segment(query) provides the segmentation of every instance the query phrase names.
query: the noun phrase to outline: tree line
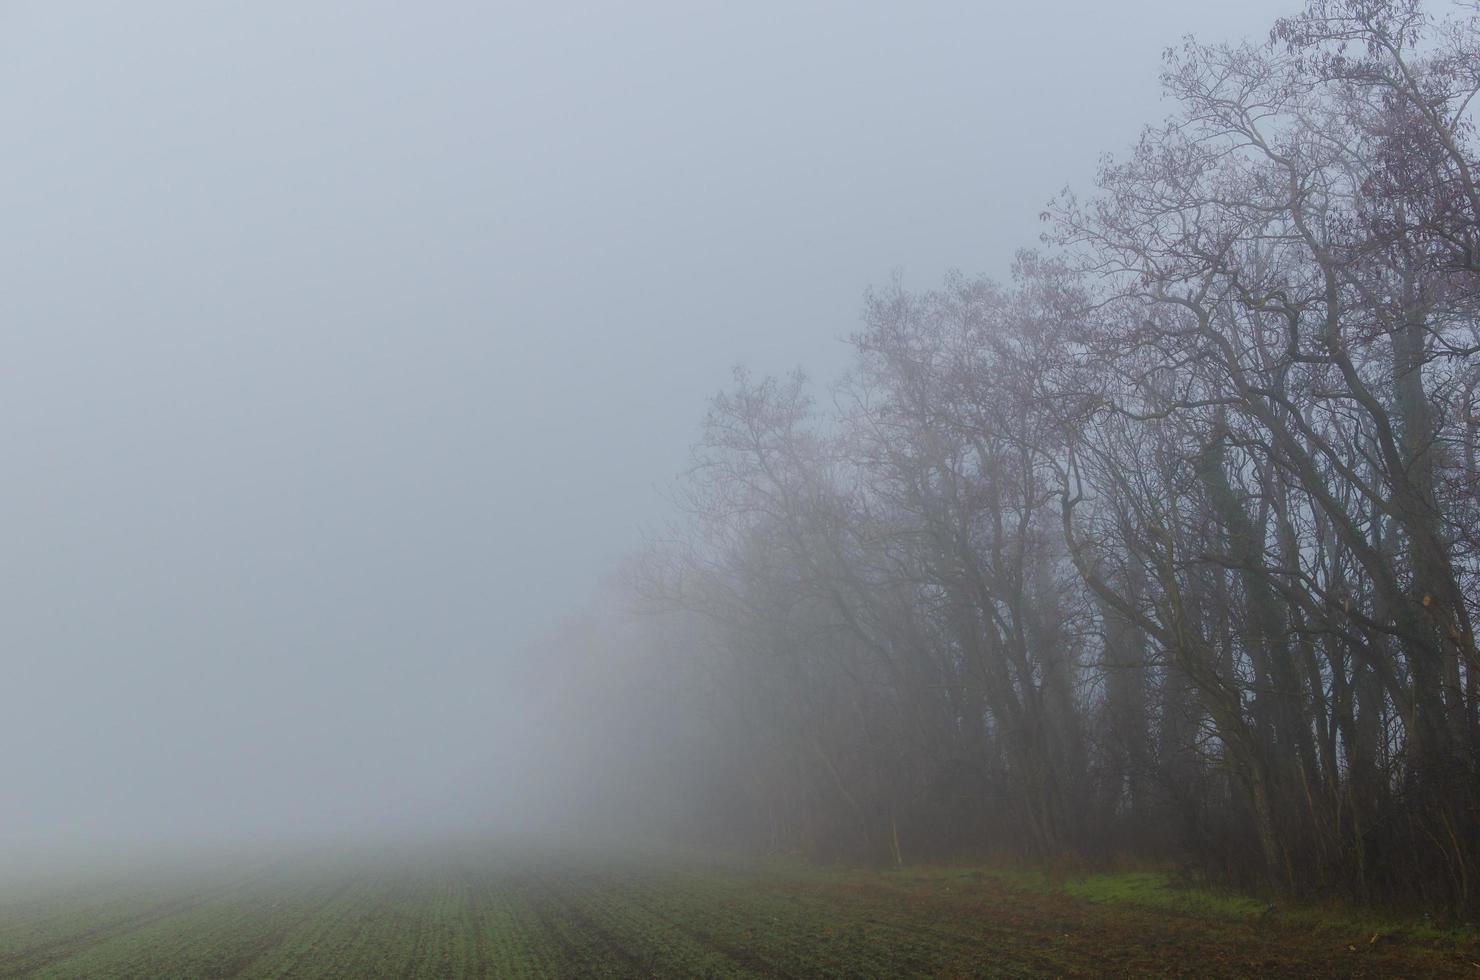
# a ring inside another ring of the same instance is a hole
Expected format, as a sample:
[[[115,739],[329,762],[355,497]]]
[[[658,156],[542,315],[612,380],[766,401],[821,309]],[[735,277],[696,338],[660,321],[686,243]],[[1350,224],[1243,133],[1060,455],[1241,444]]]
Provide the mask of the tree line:
[[[1009,283],[955,274],[924,293],[895,282],[868,295],[849,374],[821,394],[801,375],[737,379],[712,402],[678,495],[686,519],[653,542],[636,575],[647,602],[682,615],[689,644],[678,643],[709,726],[699,827],[751,845],[895,862],[967,852],[1173,860],[1216,879],[1297,894],[1332,893],[1451,909],[1480,906],[1480,660],[1474,624],[1480,591],[1480,199],[1471,102],[1480,86],[1480,22],[1465,9],[1434,17],[1416,0],[1314,0],[1256,44],[1185,44],[1167,53],[1162,78],[1173,111],[1122,158],[1104,162],[1091,195],[1062,194],[1045,213],[1045,243],[1020,255]]]

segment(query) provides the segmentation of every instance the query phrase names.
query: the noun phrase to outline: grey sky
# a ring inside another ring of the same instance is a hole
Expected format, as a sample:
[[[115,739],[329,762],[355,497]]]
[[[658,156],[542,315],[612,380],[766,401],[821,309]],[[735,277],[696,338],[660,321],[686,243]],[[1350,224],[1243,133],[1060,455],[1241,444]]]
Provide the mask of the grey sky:
[[[1261,33],[1295,3],[759,3],[51,2],[0,4],[0,337],[0,440],[6,464],[0,486],[0,828],[14,840],[82,832],[144,834],[419,818],[469,799],[495,800],[504,666],[586,596],[665,508],[657,487],[682,465],[707,395],[725,384],[730,364],[835,371],[866,287],[898,270],[920,286],[952,267],[1003,274],[1015,249],[1035,242],[1042,203],[1065,182],[1086,186],[1100,152],[1124,147],[1158,115],[1159,51],[1189,31],[1207,39]]]

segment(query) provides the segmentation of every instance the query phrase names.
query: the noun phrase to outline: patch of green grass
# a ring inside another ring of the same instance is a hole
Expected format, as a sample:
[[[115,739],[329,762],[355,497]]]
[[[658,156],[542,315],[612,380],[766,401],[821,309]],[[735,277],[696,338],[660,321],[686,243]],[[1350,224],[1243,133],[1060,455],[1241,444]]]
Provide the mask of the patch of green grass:
[[[1010,888],[1037,893],[1061,893],[1095,904],[1125,905],[1204,918],[1258,923],[1275,922],[1290,926],[1365,937],[1369,943],[1395,938],[1468,947],[1480,943],[1480,926],[1459,924],[1443,925],[1425,917],[1385,915],[1345,905],[1277,902],[1228,890],[1185,885],[1168,872],[1138,871],[1052,875],[1032,867],[989,868],[979,872]],[[963,870],[933,869],[920,877],[963,877]]]
[[[1096,873],[1066,880],[1062,888],[1066,893],[1091,902],[1127,903],[1144,907],[1218,918],[1256,918],[1265,914],[1270,907],[1268,903],[1236,893],[1178,886],[1168,874],[1144,872]]]
[[[1412,942],[1459,946],[1480,946],[1480,926],[1465,924],[1441,924],[1427,917],[1386,915],[1331,905],[1303,905],[1277,913],[1282,920],[1320,930],[1350,932],[1354,931],[1369,938],[1369,942],[1403,939]]]

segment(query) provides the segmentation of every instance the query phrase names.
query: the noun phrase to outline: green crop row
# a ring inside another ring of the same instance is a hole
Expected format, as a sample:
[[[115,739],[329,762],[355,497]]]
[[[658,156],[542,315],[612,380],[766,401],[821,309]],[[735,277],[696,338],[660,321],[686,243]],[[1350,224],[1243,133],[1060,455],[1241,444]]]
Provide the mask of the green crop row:
[[[151,978],[354,978],[650,978],[867,977],[1250,976],[1471,976],[1474,950],[1454,940],[1442,947],[1279,929],[1277,923],[1215,909],[1154,907],[1165,900],[1159,881],[1082,879],[1063,887],[979,870],[889,873],[668,855],[524,857],[475,853],[432,864],[301,862],[210,874],[112,882],[37,896],[0,898],[0,977],[124,980]]]

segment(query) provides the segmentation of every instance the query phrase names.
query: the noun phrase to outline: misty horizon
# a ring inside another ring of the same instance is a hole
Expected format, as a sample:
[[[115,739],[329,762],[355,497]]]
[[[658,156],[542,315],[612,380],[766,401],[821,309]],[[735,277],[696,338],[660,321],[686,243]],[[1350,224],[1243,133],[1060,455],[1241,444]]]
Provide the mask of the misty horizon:
[[[1262,32],[1278,4],[1223,13],[1167,3],[1114,12],[1098,3],[1006,13],[965,5],[717,8],[349,5],[21,4],[8,6],[0,39],[0,118],[16,137],[6,158],[3,299],[8,354],[0,424],[10,463],[0,499],[7,524],[2,626],[7,670],[5,844],[124,838],[160,840],[314,829],[497,821],[504,726],[523,694],[502,673],[590,603],[602,582],[670,516],[664,488],[681,472],[703,403],[741,362],[763,372],[803,365],[824,381],[842,370],[865,290],[897,273],[925,284],[953,266],[1005,274],[1015,249],[1035,241],[1042,204],[1064,183],[1088,184],[1101,148],[1125,145],[1159,105],[1153,66],[1160,50],[1191,30],[1216,36]]]

